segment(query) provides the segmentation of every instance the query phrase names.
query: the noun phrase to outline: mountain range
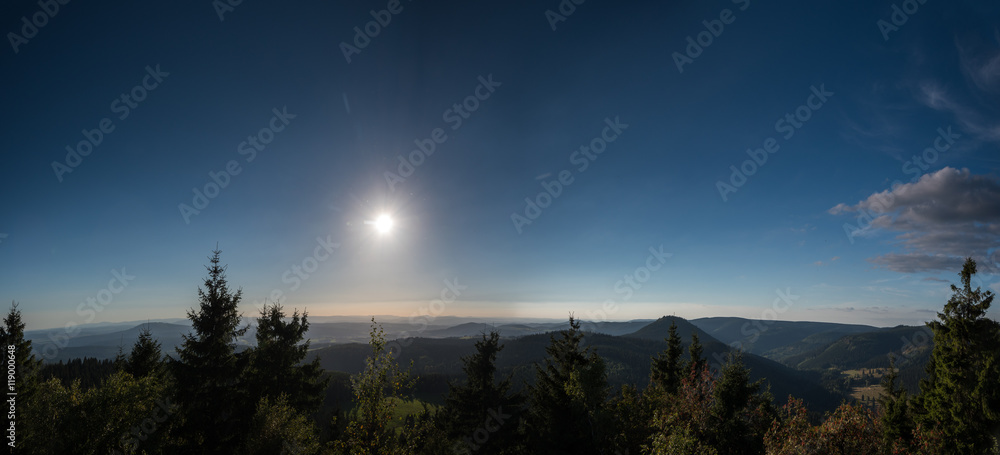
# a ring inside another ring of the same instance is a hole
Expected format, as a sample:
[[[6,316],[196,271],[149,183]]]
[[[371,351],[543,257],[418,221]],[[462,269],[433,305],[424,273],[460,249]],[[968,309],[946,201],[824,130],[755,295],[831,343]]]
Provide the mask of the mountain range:
[[[742,362],[750,369],[753,379],[764,378],[777,402],[783,403],[789,394],[804,399],[815,411],[835,408],[851,392],[851,371],[877,372],[887,367],[894,356],[904,386],[914,391],[932,349],[928,328],[921,326],[876,327],[864,325],[800,321],[755,320],[732,317],[717,317],[688,320],[668,315],[656,320],[581,322],[586,345],[593,347],[607,362],[609,382],[615,389],[624,383],[646,386],[651,359],[663,351],[670,324],[676,324],[685,348],[696,333],[709,365],[718,370],[732,351],[742,351]],[[489,321],[455,317],[423,318],[414,321],[397,317],[376,317],[402,366],[413,362],[414,373],[425,377],[454,378],[462,376],[462,357],[473,353],[475,340],[492,330],[500,332],[504,348],[497,357],[498,374],[511,375],[519,385],[531,383],[537,363],[542,362],[551,335],[570,326],[567,321],[512,319]],[[191,328],[186,318],[143,322],[81,325],[72,337],[65,330],[33,330],[25,333],[37,353],[50,363],[83,357],[112,358],[122,349],[127,353],[143,328],[148,328],[167,356],[173,354]],[[362,370],[369,349],[370,320],[353,317],[310,317],[311,351],[327,371],[353,374]],[[247,320],[250,329],[237,343],[248,348],[255,338],[253,320]]]

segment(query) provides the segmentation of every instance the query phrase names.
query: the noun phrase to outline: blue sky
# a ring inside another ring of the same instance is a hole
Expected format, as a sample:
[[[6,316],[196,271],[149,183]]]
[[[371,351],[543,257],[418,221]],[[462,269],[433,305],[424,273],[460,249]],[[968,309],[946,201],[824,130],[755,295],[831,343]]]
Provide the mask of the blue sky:
[[[232,284],[243,288],[246,316],[273,293],[289,308],[308,308],[313,315],[415,314],[433,305],[436,314],[604,319],[733,316],[896,325],[930,320],[943,305],[965,255],[979,259],[982,287],[1000,287],[996,247],[1000,242],[1000,29],[1000,6],[993,2],[799,2],[715,1],[666,5],[661,2],[367,2],[363,4],[244,2],[230,9],[225,2],[119,3],[50,5],[33,2],[6,3],[0,10],[8,46],[3,52],[0,219],[0,295],[20,303],[30,329],[75,323],[178,317],[195,305],[207,258],[218,244]],[[367,223],[383,213],[393,216],[394,228],[382,235]],[[545,205],[538,214],[524,198]],[[87,155],[68,157],[67,147]]]

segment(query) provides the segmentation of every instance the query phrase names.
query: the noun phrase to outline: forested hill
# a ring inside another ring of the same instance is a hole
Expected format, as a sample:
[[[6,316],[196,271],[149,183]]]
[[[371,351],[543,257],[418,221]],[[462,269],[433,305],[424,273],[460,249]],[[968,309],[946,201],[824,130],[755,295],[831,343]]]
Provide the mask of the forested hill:
[[[689,321],[675,316],[665,316],[656,320],[637,320],[625,322],[580,322],[586,338],[608,362],[610,382],[614,385],[631,384],[644,387],[649,379],[650,358],[662,351],[671,325],[675,324],[685,349],[693,334],[697,334],[709,365],[718,370],[734,345],[745,350],[744,361],[755,378],[765,378],[778,402],[783,402],[789,394],[800,397],[817,410],[833,409],[854,387],[839,374],[844,371],[888,367],[890,352],[900,359],[900,382],[908,389],[915,391],[932,347],[926,343],[926,328],[903,326],[885,329],[862,325],[810,322],[752,320],[740,318],[703,318]],[[418,338],[399,338],[391,344],[402,351],[402,360],[414,360],[417,374],[453,377],[461,374],[461,358],[472,352],[472,341],[480,334],[497,330],[507,347],[498,355],[497,368],[528,384],[534,376],[534,365],[543,358],[550,335],[569,327],[566,322],[520,322],[488,323],[441,318],[458,324],[418,326],[402,321],[385,324],[388,339],[418,333]],[[35,331],[25,333],[35,340],[34,351],[50,362],[85,358],[112,359],[120,350],[136,342],[141,331],[147,328],[170,356],[181,342],[181,335],[190,332],[190,324],[153,321],[129,327],[86,324],[77,336],[60,339],[59,332]],[[364,340],[370,328],[368,323],[320,318],[321,322],[311,324],[308,333],[313,349],[327,370],[356,373],[364,366],[363,359],[370,353]],[[255,331],[251,329],[239,339],[240,350],[251,346]],[[66,344],[62,349],[51,349],[57,343]],[[45,356],[50,351],[58,353],[53,359]],[[906,340],[916,341],[908,347]]]
[[[664,317],[633,333],[621,336],[585,333],[583,345],[592,347],[607,362],[610,384],[614,388],[630,383],[644,388],[648,383],[651,360],[666,348],[665,339],[671,323],[676,323],[686,351],[692,333],[698,333],[709,367],[718,370],[724,364],[730,348],[708,335],[682,318]],[[798,371],[757,355],[745,353],[742,358],[753,379],[764,378],[777,402],[784,403],[789,395],[803,399],[811,409],[818,411],[833,410],[846,397],[824,389],[818,372]],[[443,339],[414,338],[390,342],[390,348],[399,350],[399,362],[404,366],[414,361],[414,373],[420,375],[439,374],[458,377],[462,374],[462,357],[473,353],[475,338],[451,338]],[[552,333],[502,339],[505,348],[497,355],[497,368],[500,375],[513,374],[516,384],[533,382],[536,363],[540,363],[546,355],[545,349],[549,344]],[[319,358],[324,369],[355,374],[363,370],[370,349],[367,344],[353,343],[326,347],[313,351]]]
[[[149,324],[142,328],[131,349],[112,361],[87,360],[43,365],[31,356],[16,303],[0,327],[14,358],[21,443],[33,453],[107,453],[109,448],[135,454],[141,436],[145,453],[277,453],[290,447],[294,453],[328,454],[391,453],[428,455],[452,452],[471,453],[490,443],[489,453],[715,453],[767,455],[821,453],[917,453],[931,455],[996,453],[998,421],[992,410],[1000,398],[993,383],[1000,372],[1000,323],[983,316],[994,296],[970,290],[974,264],[969,260],[962,274],[964,290],[957,292],[931,329],[904,326],[847,334],[820,348],[784,358],[792,367],[731,347],[685,319],[667,316],[634,329],[637,321],[603,326],[611,334],[587,331],[572,317],[564,330],[504,337],[495,329],[469,337],[387,339],[378,323],[371,321],[369,342],[335,344],[310,350],[304,342],[309,323],[273,304],[255,324],[254,344],[241,344],[246,336],[218,265],[213,266],[202,311],[191,315],[196,331],[167,359],[151,328],[174,331],[176,327]],[[912,396],[899,389],[923,364],[933,373]],[[102,329],[74,342],[107,343],[117,333]],[[729,340],[739,324],[729,321],[712,330]],[[813,336],[784,329],[793,345]],[[452,332],[461,333],[486,327],[465,324]],[[820,332],[832,337],[836,327],[824,326]]]
[[[755,320],[733,317],[696,318],[690,323],[728,345],[737,344],[745,351],[780,361],[784,357],[815,349],[833,342],[847,335],[879,330],[875,327],[866,325],[803,321]]]

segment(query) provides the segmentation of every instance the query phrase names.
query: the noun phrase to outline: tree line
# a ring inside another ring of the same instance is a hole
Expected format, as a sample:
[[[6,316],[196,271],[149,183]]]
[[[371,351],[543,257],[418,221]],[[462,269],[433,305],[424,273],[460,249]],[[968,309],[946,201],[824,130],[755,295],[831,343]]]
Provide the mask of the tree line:
[[[551,335],[544,362],[535,365],[533,384],[518,388],[511,376],[498,375],[495,360],[504,347],[496,330],[476,341],[474,353],[462,359],[465,379],[452,382],[441,406],[424,405],[420,411],[403,416],[397,408],[418,378],[401,365],[373,317],[365,370],[351,377],[352,407],[332,414],[319,412],[329,380],[316,359],[308,360],[308,315],[294,310],[289,317],[278,303],[265,305],[256,321],[256,345],[241,351],[236,342],[247,330],[238,311],[243,291],[230,289],[217,249],[210,258],[197,307],[187,311],[194,330],[170,356],[145,329],[130,350],[109,363],[112,371],[91,388],[82,385],[83,378],[67,379],[79,366],[63,367],[61,377],[40,378],[41,363],[32,354],[16,302],[0,326],[0,337],[16,354],[18,400],[16,446],[12,451],[33,454],[370,454],[617,454],[1000,454],[1000,324],[985,316],[995,295],[970,286],[977,265],[969,258],[960,273],[961,287],[952,285],[953,295],[931,326],[935,344],[919,394],[909,394],[899,386],[895,366],[883,377],[883,393],[876,407],[847,402],[817,421],[801,401],[790,396],[787,405],[778,408],[763,380],[752,381],[739,352],[733,352],[719,371],[710,370],[695,333],[685,353],[675,324],[670,327],[665,350],[652,360],[648,386],[642,390],[628,384],[615,391],[609,386],[607,364],[593,348],[585,345],[580,323],[571,316],[569,328]]]

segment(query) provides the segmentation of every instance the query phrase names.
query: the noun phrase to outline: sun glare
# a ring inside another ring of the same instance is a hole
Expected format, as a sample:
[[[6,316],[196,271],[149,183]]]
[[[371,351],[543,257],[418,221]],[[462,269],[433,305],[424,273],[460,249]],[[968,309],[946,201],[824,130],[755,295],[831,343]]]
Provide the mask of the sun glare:
[[[381,215],[375,220],[374,225],[377,231],[382,234],[387,233],[392,229],[393,224],[393,220],[387,215]]]

